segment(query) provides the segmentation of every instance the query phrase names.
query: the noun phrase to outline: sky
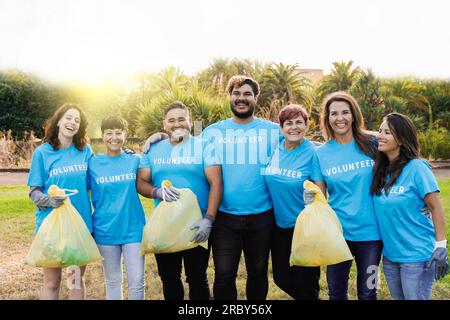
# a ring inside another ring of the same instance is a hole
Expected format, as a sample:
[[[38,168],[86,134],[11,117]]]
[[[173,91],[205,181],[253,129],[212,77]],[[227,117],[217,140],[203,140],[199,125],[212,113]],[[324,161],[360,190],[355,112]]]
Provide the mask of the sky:
[[[153,71],[174,65],[190,75],[206,67],[216,58],[244,58],[267,62],[298,63],[301,68],[317,68],[329,73],[333,61],[352,60],[364,69],[372,68],[376,75],[385,77],[410,76],[429,78],[450,79],[450,1],[444,0],[307,0],[219,0],[45,0],[0,0],[0,70],[14,68],[33,73],[54,82],[71,81],[98,82],[108,78],[125,79],[140,71]]]

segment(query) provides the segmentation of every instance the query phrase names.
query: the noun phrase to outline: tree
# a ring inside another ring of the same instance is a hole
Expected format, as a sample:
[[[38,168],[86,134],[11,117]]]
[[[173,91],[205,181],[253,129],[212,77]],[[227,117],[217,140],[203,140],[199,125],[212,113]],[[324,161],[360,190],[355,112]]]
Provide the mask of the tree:
[[[157,73],[155,78],[156,84],[160,91],[171,91],[175,90],[179,88],[186,88],[190,83],[190,78],[186,75],[178,68],[172,66],[161,70]]]
[[[385,99],[385,104],[386,114],[390,112],[398,112],[408,114],[418,128],[423,129],[427,128],[432,122],[432,110],[427,98],[423,93],[427,88],[416,80],[405,78],[403,79],[393,79],[384,81],[382,88],[382,93]],[[427,127],[427,116],[429,125]]]
[[[333,62],[334,67],[330,73],[321,79],[316,90],[317,103],[320,104],[324,97],[329,94],[336,91],[348,91],[353,85],[358,78],[361,72],[361,68],[353,66],[353,61],[351,60],[349,61]]]
[[[0,130],[5,131],[12,130],[12,134],[15,139],[23,139],[29,132],[34,131],[37,137],[42,137],[44,133],[43,126],[45,121],[65,99],[63,90],[57,87],[51,86],[40,79],[27,73],[11,70],[12,71],[0,72]]]
[[[226,87],[230,78],[235,75],[246,75],[251,77],[260,82],[262,78],[262,75],[265,69],[266,65],[259,62],[246,59],[241,60],[237,59],[230,60],[225,58],[218,58],[213,60],[213,61],[209,67],[199,73],[196,78],[197,78],[200,85],[205,88],[213,88],[217,94],[225,94]]]
[[[378,130],[384,110],[383,99],[381,91],[381,81],[375,76],[370,68],[367,72],[361,71],[360,75],[350,90],[349,94],[353,95],[358,102],[364,117],[366,128],[370,130]]]
[[[155,72],[141,72],[136,74],[132,79],[131,85],[127,89],[120,104],[120,115],[128,121],[129,125],[129,130],[130,136],[134,136],[138,135],[139,127],[140,125],[139,118],[142,111],[142,106],[149,105],[154,98],[163,95],[170,95],[170,93],[181,89],[186,89],[193,85],[192,79],[186,75],[178,68],[172,66]]]
[[[427,80],[422,83],[425,87],[423,94],[427,99],[431,108],[432,112],[433,126],[446,128],[446,130],[450,131],[450,81]]]
[[[212,87],[217,93],[222,94],[224,93],[229,78],[233,75],[234,69],[231,65],[229,59],[223,58],[215,58],[208,68],[200,72],[198,76],[199,83],[205,88]]]
[[[147,103],[139,105],[138,126],[138,135],[143,138],[147,137],[151,134],[162,130],[162,122],[164,118],[164,109],[171,103],[177,100],[181,101],[189,108],[191,117],[194,123],[194,133],[198,134],[205,127],[213,123],[231,116],[228,97],[215,94],[212,90],[205,89],[197,85],[186,88],[175,88],[171,91],[167,91],[163,92]]]
[[[259,99],[259,106],[262,108],[270,106],[273,101],[277,100],[283,107],[289,103],[297,103],[302,104],[309,108],[310,104],[310,100],[306,89],[310,87],[310,83],[297,69],[299,68],[297,64],[289,65],[285,65],[282,63],[274,63],[267,67],[263,74],[261,84],[261,91]]]

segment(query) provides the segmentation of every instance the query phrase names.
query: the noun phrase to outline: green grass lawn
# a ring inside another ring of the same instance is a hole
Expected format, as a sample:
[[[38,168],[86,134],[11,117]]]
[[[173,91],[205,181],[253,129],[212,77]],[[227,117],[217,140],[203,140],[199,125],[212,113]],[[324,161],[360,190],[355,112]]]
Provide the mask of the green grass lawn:
[[[0,299],[38,299],[42,278],[40,269],[24,266],[21,261],[25,256],[33,238],[34,222],[34,206],[28,198],[28,188],[24,186],[0,187]],[[148,255],[146,259],[146,299],[162,299],[162,289],[153,255]],[[86,278],[87,283],[88,299],[104,299],[103,277],[101,263],[96,263],[89,266]],[[447,239],[449,239],[450,231],[450,179],[437,179],[441,190],[441,197],[446,215],[447,225]],[[432,298],[450,300],[450,275],[437,283],[434,288]],[[239,299],[245,299],[245,288],[246,274],[243,259],[241,259],[237,282]],[[275,286],[271,274],[271,267],[269,267],[269,299],[290,299],[287,295]],[[353,265],[351,273],[349,287],[349,295],[351,299],[356,299],[356,270]],[[379,291],[379,299],[390,299],[390,296],[382,273]],[[321,288],[320,299],[327,299],[327,288],[324,269],[323,267],[320,284]],[[208,274],[211,290],[214,275],[212,259],[210,259]],[[153,201],[144,198],[142,202],[148,215],[153,205]],[[67,294],[63,284],[61,297],[66,298]]]

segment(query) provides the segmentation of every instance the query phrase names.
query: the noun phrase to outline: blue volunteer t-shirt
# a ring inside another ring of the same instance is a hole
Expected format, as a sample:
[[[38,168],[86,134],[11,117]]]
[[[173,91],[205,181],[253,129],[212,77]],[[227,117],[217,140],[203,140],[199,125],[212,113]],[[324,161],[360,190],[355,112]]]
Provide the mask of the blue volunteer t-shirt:
[[[291,150],[287,150],[284,145],[284,138],[274,152],[274,153],[266,169],[265,180],[273,202],[274,208],[275,220],[277,225],[282,228],[293,228],[298,216],[305,206],[303,198],[303,183],[307,180],[311,180],[312,160],[316,150],[316,146],[305,138],[302,144]]]
[[[210,186],[204,171],[205,168],[213,165],[217,165],[217,161],[215,161],[208,155],[210,146],[205,139],[200,136],[195,137],[191,136],[190,138],[176,145],[171,145],[169,139],[163,140],[153,145],[148,154],[144,155],[141,161],[140,168],[150,168],[152,182],[155,187],[161,187],[163,180],[169,180],[175,188],[189,188],[197,197],[198,202],[203,215],[205,215],[207,209]],[[155,199],[155,207],[160,203],[160,199]]]
[[[92,157],[89,163],[89,178],[91,189],[91,196],[94,209],[93,216],[93,234],[97,243],[103,245],[118,245],[141,242],[143,228],[145,224],[145,216],[143,208],[136,189],[136,177],[140,162],[140,155],[123,153],[115,157],[110,157],[104,154],[99,154]]]
[[[223,196],[219,210],[223,212],[238,215],[258,214],[274,208],[264,178],[264,172],[272,153],[280,139],[279,126],[272,122],[257,118],[246,124],[237,124],[230,118],[208,126],[203,133],[204,138],[213,143],[217,158],[222,165],[223,183]]]
[[[337,215],[343,228],[344,239],[352,241],[371,241],[380,240],[380,234],[372,202],[372,198],[370,191],[374,161],[362,151],[354,140],[346,144],[339,144],[335,140],[331,140],[318,148],[316,154],[313,159],[313,168],[312,177],[313,181],[320,181],[325,182],[329,195],[328,202]]]
[[[88,187],[88,179],[87,177],[88,163],[93,154],[91,147],[87,145],[80,152],[73,144],[65,149],[54,150],[52,146],[47,142],[36,148],[33,154],[27,185],[32,186],[42,187],[45,194],[48,194],[48,188],[54,184],[63,189],[77,189],[78,193],[70,197],[71,202],[80,214],[89,230],[92,232],[92,216],[91,207],[87,191]],[[36,234],[42,222],[54,208],[47,208],[42,211],[36,208],[36,225],[35,232]]]
[[[388,196],[384,191],[378,196],[374,195],[373,200],[383,242],[383,255],[393,262],[402,263],[424,262],[429,261],[433,252],[435,240],[435,231],[431,217],[427,216],[420,210],[426,206],[424,199],[427,194],[440,191],[438,185],[430,167],[426,161],[419,159],[410,160],[403,170],[395,183],[389,190]]]

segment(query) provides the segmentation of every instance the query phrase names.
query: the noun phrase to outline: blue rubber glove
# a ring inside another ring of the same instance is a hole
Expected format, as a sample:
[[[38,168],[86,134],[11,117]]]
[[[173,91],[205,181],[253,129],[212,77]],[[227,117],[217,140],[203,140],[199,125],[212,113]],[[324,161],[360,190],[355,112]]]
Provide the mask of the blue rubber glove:
[[[162,140],[168,139],[169,138],[168,134],[161,132],[157,132],[150,136],[146,141],[142,149],[143,154],[147,154],[149,151],[151,147],[151,145]]]
[[[208,215],[203,218],[197,222],[192,225],[190,229],[192,230],[197,228],[197,230],[193,235],[191,239],[191,241],[198,243],[205,242],[209,237],[214,219],[215,218],[210,215]]]
[[[430,268],[434,269],[435,275],[435,280],[438,280],[446,276],[448,272],[448,252],[446,248],[444,248],[440,247],[435,249],[431,258],[429,262],[427,262],[426,267],[428,271]]]
[[[315,193],[313,191],[307,190],[305,189],[303,193],[303,198],[305,205],[309,205],[310,204],[314,201],[315,197]]]

